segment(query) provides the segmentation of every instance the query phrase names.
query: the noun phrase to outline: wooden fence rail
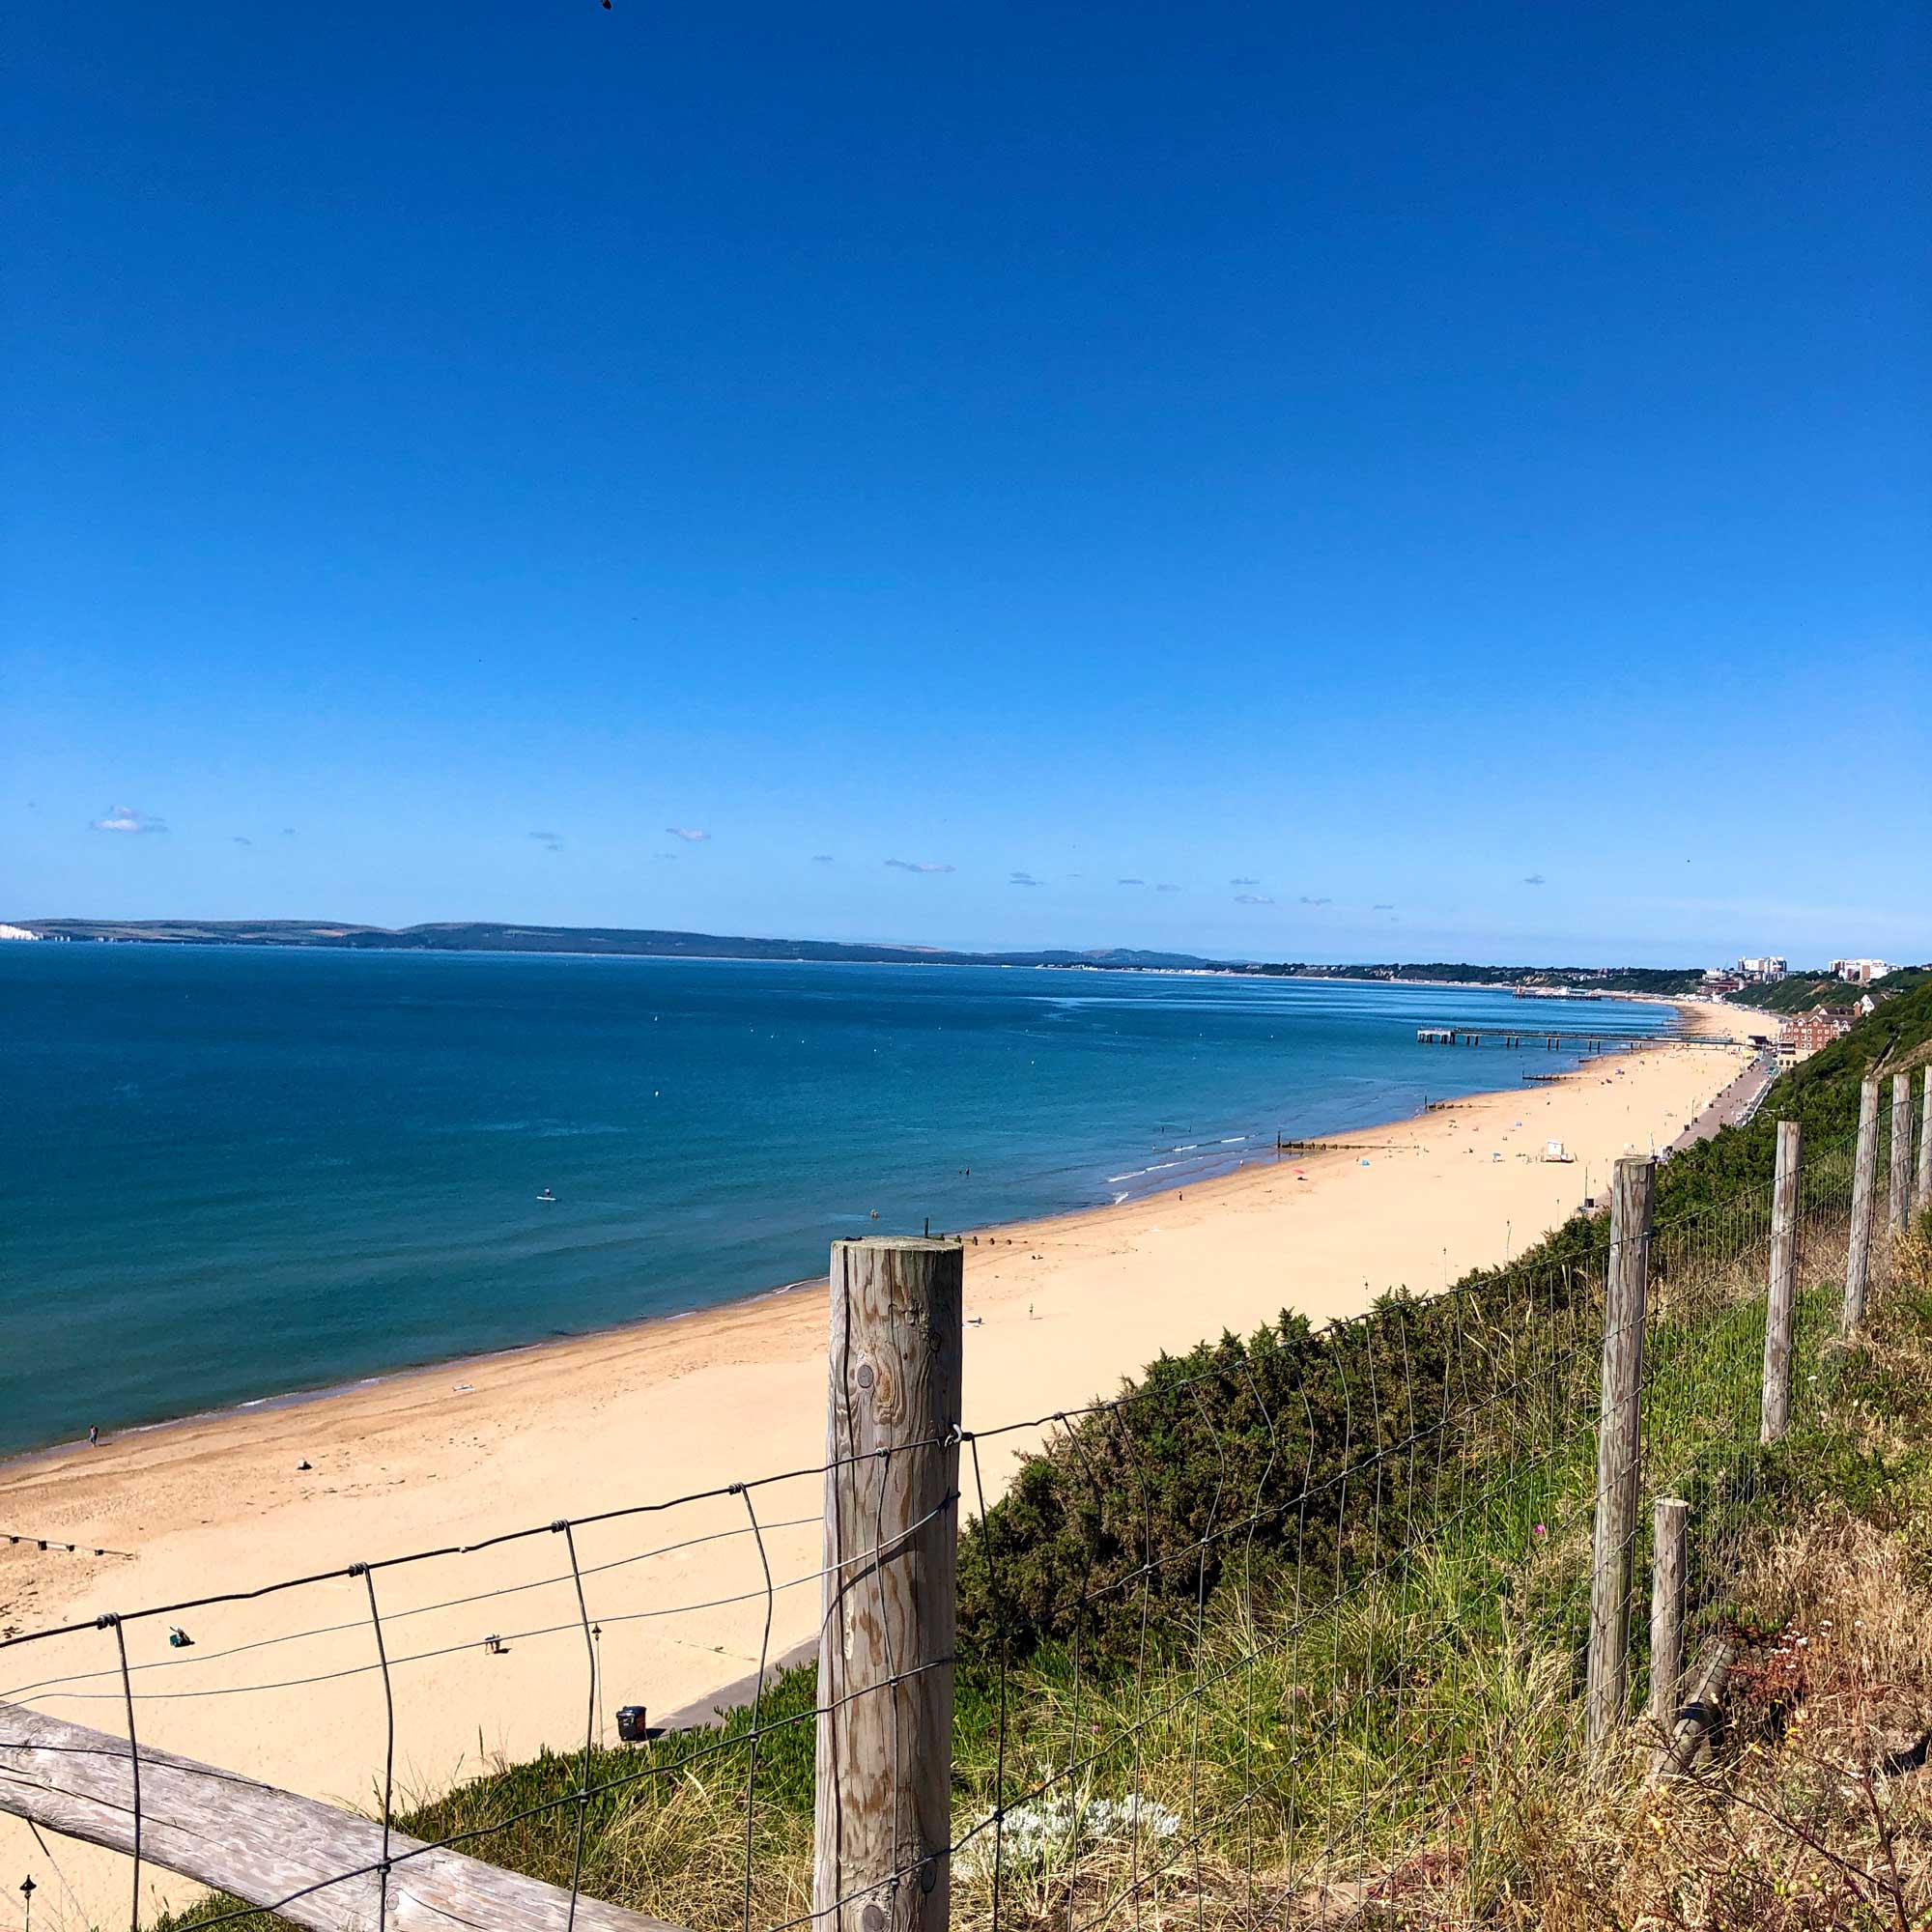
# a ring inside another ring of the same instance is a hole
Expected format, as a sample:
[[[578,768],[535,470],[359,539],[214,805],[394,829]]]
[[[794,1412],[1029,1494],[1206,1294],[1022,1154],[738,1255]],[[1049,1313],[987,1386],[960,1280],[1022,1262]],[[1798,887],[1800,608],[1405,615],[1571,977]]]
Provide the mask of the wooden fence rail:
[[[383,1824],[194,1760],[144,1746],[139,1750],[141,1860],[255,1905],[277,1904],[279,1918],[319,1932],[372,1932],[381,1922],[398,1932],[448,1932],[457,1925],[509,1932],[677,1932],[665,1922],[584,1896],[573,1901],[570,1892],[449,1850],[424,1850],[420,1841],[390,1832],[386,1901],[383,1894]],[[0,1704],[0,1807],[43,1828],[128,1855],[135,1849],[134,1761],[127,1740],[10,1704]]]

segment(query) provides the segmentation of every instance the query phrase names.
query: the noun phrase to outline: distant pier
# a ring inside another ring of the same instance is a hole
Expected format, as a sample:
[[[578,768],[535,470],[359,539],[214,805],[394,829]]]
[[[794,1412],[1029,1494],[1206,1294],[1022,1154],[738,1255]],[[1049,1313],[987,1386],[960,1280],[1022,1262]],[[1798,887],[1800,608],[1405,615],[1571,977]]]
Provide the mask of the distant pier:
[[[1541,1046],[1548,1051],[1568,1050],[1598,1054],[1663,1045],[1731,1048],[1750,1045],[1746,1039],[1672,1031],[1645,1033],[1620,1032],[1608,1029],[1526,1029],[1519,1025],[1478,1025],[1421,1026],[1416,1032],[1418,1045],[1481,1046],[1485,1043],[1518,1049]]]

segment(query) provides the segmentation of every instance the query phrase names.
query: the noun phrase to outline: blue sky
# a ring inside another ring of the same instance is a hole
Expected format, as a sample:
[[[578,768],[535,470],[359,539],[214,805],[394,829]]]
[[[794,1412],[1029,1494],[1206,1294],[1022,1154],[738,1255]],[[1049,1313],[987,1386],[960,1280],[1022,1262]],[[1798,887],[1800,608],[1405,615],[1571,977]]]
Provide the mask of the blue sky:
[[[68,914],[526,919],[991,945],[1122,943],[1264,956],[1699,960],[1740,951],[1931,956],[1927,158],[1918,125],[1932,28],[1920,8],[1048,6],[676,9],[632,0],[415,8],[106,5],[23,14],[11,59],[18,168],[8,190],[0,748],[0,918]]]

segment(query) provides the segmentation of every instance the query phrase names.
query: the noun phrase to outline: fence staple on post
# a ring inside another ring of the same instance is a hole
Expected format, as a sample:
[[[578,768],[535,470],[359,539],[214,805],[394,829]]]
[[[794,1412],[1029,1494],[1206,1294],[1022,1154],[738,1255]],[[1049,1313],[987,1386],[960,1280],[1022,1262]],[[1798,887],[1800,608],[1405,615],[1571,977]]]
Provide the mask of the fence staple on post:
[[[1593,1548],[1586,1718],[1588,1742],[1599,1745],[1622,1722],[1627,1707],[1630,1600],[1637,1493],[1645,1307],[1656,1164],[1646,1157],[1630,1157],[1616,1162],[1612,1192],[1610,1241],[1607,1266]]]
[[[824,1532],[824,1609],[818,1678],[813,1932],[946,1932],[949,1913],[958,1461],[961,1380],[963,1248],[957,1239],[909,1237],[840,1240],[832,1244],[829,1398]]]
[[[1776,1166],[1774,1185],[1761,1405],[1760,1443],[1769,1444],[1783,1438],[1789,1426],[1793,1366],[1793,1327],[1798,1259],[1802,1156],[1802,1125],[1795,1121],[1778,1121],[1776,1131]]]

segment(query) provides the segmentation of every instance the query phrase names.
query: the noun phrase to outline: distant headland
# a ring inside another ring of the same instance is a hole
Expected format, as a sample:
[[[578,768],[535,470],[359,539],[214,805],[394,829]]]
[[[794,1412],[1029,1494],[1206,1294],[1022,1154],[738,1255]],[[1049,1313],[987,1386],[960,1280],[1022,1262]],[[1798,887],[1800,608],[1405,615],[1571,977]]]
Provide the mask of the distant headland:
[[[377,951],[520,952],[837,963],[964,965],[1366,980],[1678,995],[1696,991],[1703,977],[1696,969],[1512,965],[1461,962],[1365,962],[1346,964],[1215,958],[1191,953],[1121,948],[975,952],[923,946],[756,937],[665,929],[560,926],[491,922],[431,923],[396,928],[331,920],[130,920],[56,918],[17,920],[14,929],[41,940]]]

